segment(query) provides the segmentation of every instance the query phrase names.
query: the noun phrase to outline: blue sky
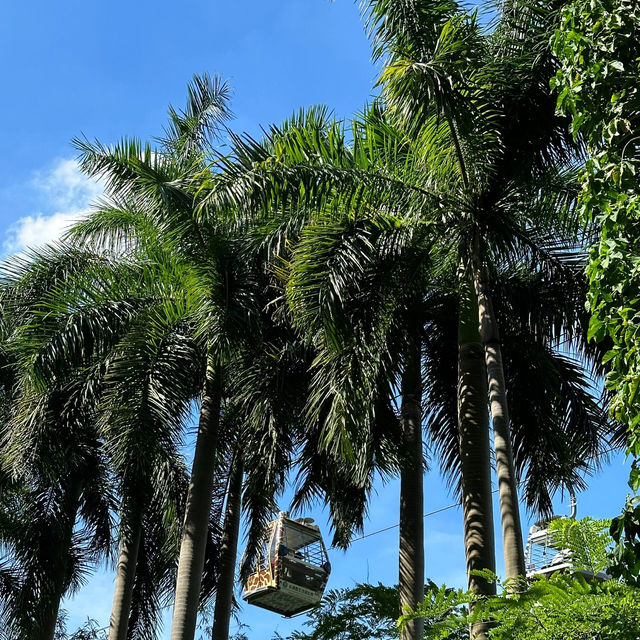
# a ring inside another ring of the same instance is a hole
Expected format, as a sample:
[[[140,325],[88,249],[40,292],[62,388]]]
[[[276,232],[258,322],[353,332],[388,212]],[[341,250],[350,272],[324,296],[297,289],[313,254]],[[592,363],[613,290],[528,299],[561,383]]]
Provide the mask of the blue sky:
[[[74,156],[69,140],[82,134],[109,144],[126,134],[146,139],[162,133],[168,104],[183,104],[186,84],[194,73],[209,71],[228,79],[232,85],[236,130],[258,133],[260,125],[279,122],[301,107],[321,103],[330,105],[338,115],[347,115],[361,107],[370,96],[376,73],[370,62],[369,49],[356,5],[349,0],[273,0],[232,2],[187,0],[183,3],[102,1],[85,2],[64,0],[54,3],[0,3],[0,65],[5,96],[0,105],[2,127],[0,163],[0,224],[5,230],[4,251],[41,238],[47,240],[96,195],[81,186],[67,161]],[[51,194],[50,180],[58,181],[60,194]]]
[[[77,219],[100,193],[100,185],[86,181],[77,170],[70,140],[82,134],[109,144],[125,134],[145,139],[162,133],[167,104],[183,105],[186,84],[194,73],[206,71],[228,78],[233,88],[234,129],[259,134],[260,126],[277,123],[301,107],[320,103],[329,105],[341,117],[360,109],[373,93],[376,73],[357,7],[351,0],[259,0],[167,2],[163,0],[130,2],[97,0],[21,3],[5,1],[0,3],[0,63],[4,98],[0,103],[0,227],[4,230],[0,256],[55,239],[72,220]],[[366,580],[391,584],[396,581],[397,528],[354,543],[348,552],[331,551],[333,589]],[[426,519],[427,575],[435,581],[463,587],[464,566],[460,509],[451,509]],[[625,500],[627,471],[618,457],[593,480],[588,491],[579,498],[579,514],[597,517],[616,515]],[[106,625],[111,605],[113,575],[100,569],[75,598],[64,603],[72,628],[89,615]],[[240,612],[251,640],[269,640],[276,629],[283,634],[304,622],[302,617],[290,622],[250,606]],[[366,529],[371,532],[394,524],[398,515],[398,485],[394,482],[377,488]],[[430,511],[452,503],[434,467],[425,480],[425,511]],[[326,531],[326,516],[319,510],[312,514]],[[560,514],[568,509],[558,503]]]

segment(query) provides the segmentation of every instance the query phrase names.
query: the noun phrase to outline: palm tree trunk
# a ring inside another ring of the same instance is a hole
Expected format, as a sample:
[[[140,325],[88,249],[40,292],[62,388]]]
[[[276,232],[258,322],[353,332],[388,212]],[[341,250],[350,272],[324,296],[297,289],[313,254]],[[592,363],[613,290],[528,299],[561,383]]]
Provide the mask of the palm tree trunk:
[[[503,364],[498,327],[485,276],[481,269],[476,269],[474,280],[478,304],[480,335],[485,353],[489,398],[492,420],[500,505],[505,566],[507,578],[514,579],[525,575],[525,559],[517,489],[517,484],[509,423],[509,415]]]
[[[58,552],[54,558],[49,558],[46,569],[52,579],[46,591],[40,594],[40,606],[37,607],[40,620],[37,625],[39,631],[38,640],[54,640],[60,605],[67,588],[70,575],[70,570],[73,541],[73,532],[79,507],[82,484],[77,477],[68,480],[67,509],[60,516],[62,520],[60,529],[51,531],[50,544],[58,547]]]
[[[240,451],[237,447],[232,465],[228,491],[224,525],[218,564],[218,580],[215,603],[212,633],[212,640],[228,640],[230,620],[233,601],[233,591],[235,583],[235,572],[240,521],[242,506],[242,493],[243,463]]]
[[[115,586],[108,640],[126,640],[127,638],[129,620],[131,608],[138,556],[142,533],[142,525],[141,516],[138,514],[132,528],[126,531],[121,543],[116,574]]]
[[[402,405],[401,409],[404,464],[401,471],[399,542],[399,586],[400,604],[403,611],[407,607],[413,610],[424,600],[424,545],[422,412],[421,341],[416,337],[409,348],[402,380]],[[421,640],[423,633],[423,619],[416,619],[407,623],[401,634],[401,640]]]
[[[478,316],[476,299],[469,287],[461,290],[459,325],[458,366],[458,416],[461,474],[461,488],[464,524],[465,549],[469,589],[476,594],[486,596],[496,595],[495,584],[471,573],[476,570],[489,570],[495,573],[495,558],[492,501],[488,414],[486,404],[487,392],[484,350],[480,341],[477,320]],[[477,623],[471,630],[471,638],[482,639],[487,638],[489,623]]]
[[[202,574],[203,570],[212,497],[217,440],[221,401],[219,385],[211,363],[208,363],[207,375],[202,398],[200,418],[190,481],[188,490],[177,575],[172,625],[171,640],[193,640],[196,628]]]
[[[42,640],[54,640],[59,610],[61,595],[55,602],[51,603],[44,617],[42,625]]]

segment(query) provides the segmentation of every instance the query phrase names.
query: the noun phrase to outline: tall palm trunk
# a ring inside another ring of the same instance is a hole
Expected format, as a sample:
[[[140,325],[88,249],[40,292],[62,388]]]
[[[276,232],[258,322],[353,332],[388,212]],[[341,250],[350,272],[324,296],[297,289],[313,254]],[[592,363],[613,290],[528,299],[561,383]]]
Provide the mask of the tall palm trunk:
[[[203,392],[199,424],[191,475],[187,497],[176,584],[171,636],[171,640],[193,640],[196,628],[202,574],[203,570],[212,497],[217,440],[221,401],[219,383],[212,364],[208,363],[207,374]]]
[[[121,543],[117,567],[114,594],[108,640],[126,640],[127,636],[135,579],[137,563],[142,534],[142,519],[140,513],[134,515],[134,521],[131,527],[126,529]]]
[[[478,267],[475,272],[474,281],[478,303],[480,337],[484,347],[487,375],[489,398],[492,420],[500,505],[506,576],[512,579],[525,575],[525,559],[517,489],[517,484],[509,423],[509,415],[503,364],[498,327],[484,271]]]
[[[54,640],[56,627],[61,599],[62,599],[61,594],[60,597],[56,597],[55,600],[48,605],[47,610],[44,616],[42,626],[42,640]]]
[[[479,595],[491,596],[496,593],[495,585],[476,575],[472,575],[471,571],[487,569],[495,573],[495,556],[492,505],[491,474],[488,415],[486,403],[487,392],[484,350],[480,341],[478,326],[477,300],[469,288],[461,289],[458,348],[458,416],[461,474],[461,486],[464,526],[465,548],[469,590]],[[485,639],[490,626],[484,622],[473,626],[471,632],[472,638]]]
[[[421,341],[415,336],[409,347],[402,379],[402,405],[401,409],[403,450],[403,466],[401,472],[399,539],[399,592],[401,609],[407,607],[413,610],[424,598],[424,546],[422,412]],[[409,622],[402,631],[401,640],[421,640],[423,633],[423,619],[417,619]]]
[[[71,573],[73,546],[73,532],[79,508],[82,485],[78,477],[73,477],[68,478],[66,502],[68,506],[60,515],[61,521],[58,521],[60,528],[54,527],[50,532],[50,543],[59,550],[54,557],[49,557],[45,570],[51,578],[48,588],[40,596],[40,604],[35,613],[39,618],[37,625],[39,633],[38,640],[54,640],[56,627],[61,601],[69,585],[69,580]]]
[[[222,539],[218,563],[218,575],[212,633],[212,640],[229,640],[229,629],[233,599],[233,591],[235,583],[235,572],[240,521],[242,506],[242,493],[243,463],[241,453],[237,447],[231,469]]]

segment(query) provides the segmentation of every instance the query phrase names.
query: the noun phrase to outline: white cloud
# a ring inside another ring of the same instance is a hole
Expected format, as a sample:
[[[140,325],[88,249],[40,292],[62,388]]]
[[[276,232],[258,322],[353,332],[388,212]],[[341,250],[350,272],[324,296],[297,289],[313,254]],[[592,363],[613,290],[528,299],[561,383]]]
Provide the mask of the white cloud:
[[[75,159],[60,159],[49,170],[36,172],[31,183],[33,188],[40,191],[49,201],[52,209],[59,211],[76,211],[83,210],[102,193],[103,188],[99,182],[89,179],[81,171]]]
[[[49,216],[38,214],[19,219],[8,231],[4,244],[4,249],[9,253],[14,253],[26,248],[33,248],[56,241],[79,218],[81,214],[55,213]]]
[[[82,174],[76,161],[72,159],[59,159],[49,169],[36,171],[28,186],[35,194],[41,210],[17,220],[7,231],[3,244],[4,253],[14,253],[29,248],[34,248],[57,240],[75,222],[85,215],[91,204],[103,193],[103,187],[99,182],[89,179]]]

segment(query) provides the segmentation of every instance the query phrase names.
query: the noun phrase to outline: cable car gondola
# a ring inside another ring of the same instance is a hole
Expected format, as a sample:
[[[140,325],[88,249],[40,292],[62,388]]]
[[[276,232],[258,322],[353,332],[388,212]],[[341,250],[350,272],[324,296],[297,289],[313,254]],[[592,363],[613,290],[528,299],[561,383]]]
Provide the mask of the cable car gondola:
[[[312,518],[290,519],[287,512],[280,512],[277,518],[267,526],[255,557],[250,567],[247,577],[243,582],[243,599],[249,603],[289,617],[302,613],[312,608],[321,600],[331,569],[326,549],[318,526],[314,524]]]
[[[571,550],[562,548],[561,547],[549,526],[552,521],[567,516],[554,516],[550,519],[537,522],[530,529],[525,553],[526,577],[530,579],[536,576],[549,576],[555,573],[562,572],[568,573],[576,571],[573,563]],[[593,572],[583,569],[576,570],[589,579],[608,580],[609,576],[605,573],[601,572],[594,576]],[[577,503],[575,495],[571,492],[570,514],[568,519],[575,519],[577,511]]]

